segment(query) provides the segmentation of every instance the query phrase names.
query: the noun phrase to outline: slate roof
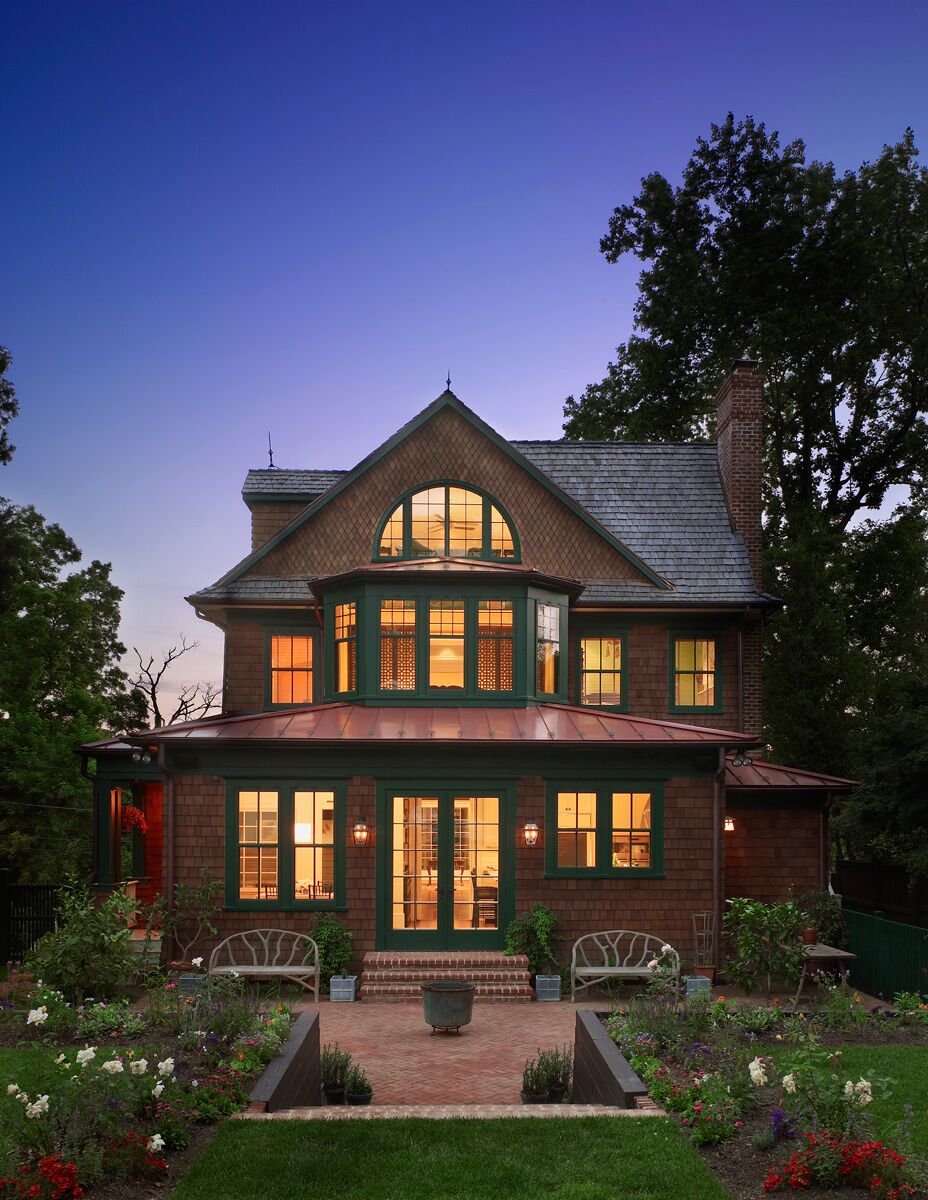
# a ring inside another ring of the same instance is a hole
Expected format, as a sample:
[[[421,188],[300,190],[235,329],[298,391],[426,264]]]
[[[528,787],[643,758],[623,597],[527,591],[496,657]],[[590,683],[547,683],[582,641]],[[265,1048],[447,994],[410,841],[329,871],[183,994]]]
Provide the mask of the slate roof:
[[[660,576],[673,583],[673,590],[661,590],[643,581],[586,579],[579,605],[614,604],[627,605],[776,604],[775,599],[756,591],[743,539],[731,529],[714,443],[645,443],[514,440],[510,444]],[[246,503],[301,498],[310,504],[348,473],[332,470],[249,470],[242,490]],[[253,601],[283,602],[306,599],[310,579],[276,579],[252,576],[202,589],[190,599],[234,602]]]

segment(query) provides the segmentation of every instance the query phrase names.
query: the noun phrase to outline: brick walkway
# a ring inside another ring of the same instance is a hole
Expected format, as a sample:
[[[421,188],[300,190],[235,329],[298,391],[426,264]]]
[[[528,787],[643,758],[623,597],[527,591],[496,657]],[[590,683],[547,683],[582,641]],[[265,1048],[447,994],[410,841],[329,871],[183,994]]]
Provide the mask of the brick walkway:
[[[271,1114],[246,1112],[237,1115],[240,1119],[257,1120],[334,1120],[402,1118],[437,1119],[463,1118],[468,1119],[531,1118],[569,1118],[594,1116],[625,1117],[664,1115],[656,1106],[640,1109],[621,1109],[599,1105],[562,1104],[554,1105],[435,1105],[421,1106],[373,1105],[367,1106],[323,1106],[288,1109]]]
[[[539,1047],[546,1050],[565,1043],[573,1044],[576,1009],[601,1005],[575,1005],[567,1002],[511,1004],[475,1003],[472,1022],[458,1035],[433,1034],[423,1019],[422,1003],[352,1003],[334,1004],[324,1001],[319,1006],[321,1044],[338,1042],[342,1048],[350,1051],[372,1081],[376,1105],[519,1105],[522,1073],[525,1060],[536,1055]]]

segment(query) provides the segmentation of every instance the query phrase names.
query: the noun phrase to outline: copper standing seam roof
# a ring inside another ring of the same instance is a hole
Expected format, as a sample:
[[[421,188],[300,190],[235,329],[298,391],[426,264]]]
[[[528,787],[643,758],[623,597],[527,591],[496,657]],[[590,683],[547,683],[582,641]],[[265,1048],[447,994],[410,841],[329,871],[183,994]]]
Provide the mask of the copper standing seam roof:
[[[750,764],[734,766],[729,758],[726,767],[725,785],[727,789],[746,790],[798,789],[828,791],[849,791],[858,785],[854,781],[754,759]]]
[[[364,706],[348,703],[331,703],[242,716],[208,719],[136,733],[113,741],[120,744],[237,742],[394,743],[571,744],[621,744],[626,746],[694,744],[747,747],[758,744],[758,739],[748,734],[605,712],[550,702],[522,708]],[[85,749],[105,749],[107,743],[90,743]]]

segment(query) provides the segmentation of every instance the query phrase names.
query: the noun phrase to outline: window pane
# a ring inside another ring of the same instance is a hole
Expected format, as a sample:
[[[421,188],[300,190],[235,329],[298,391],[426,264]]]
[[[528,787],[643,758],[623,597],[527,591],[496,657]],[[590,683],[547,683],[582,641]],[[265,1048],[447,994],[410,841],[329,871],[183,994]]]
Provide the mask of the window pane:
[[[260,834],[261,843],[278,842],[278,796],[276,792],[262,791],[258,793],[260,820],[259,824]]]
[[[596,866],[596,792],[559,792],[557,798],[557,863],[559,867],[579,867],[592,868]]]
[[[614,793],[612,798],[613,804],[613,813],[612,820],[614,829],[631,829],[632,797],[627,793]]]
[[[544,694],[557,693],[559,685],[559,635],[560,613],[558,606],[537,602],[536,609],[537,638],[536,643],[536,692]]]
[[[678,675],[676,678],[676,693],[675,704],[682,706],[693,706],[695,702],[695,677],[692,675]]]
[[[691,639],[676,639],[675,646],[675,665],[677,670],[691,671],[695,669],[695,641]]]
[[[276,704],[299,703],[311,703],[313,695],[312,680],[313,640],[311,636],[295,635],[272,635],[271,640],[271,702]]]
[[[479,601],[478,606],[478,689],[490,691],[511,691],[513,687],[512,665],[513,661],[513,601],[497,601]]]
[[[411,498],[411,519],[412,541],[411,551],[413,556],[445,555],[447,522],[446,503],[446,490],[443,486],[420,491]]]
[[[341,692],[348,692],[356,690],[356,643],[354,639],[336,643],[336,691]]]
[[[416,601],[412,599],[399,600],[382,600],[381,605],[381,668],[380,672],[381,688],[385,690],[414,690],[416,686]]]
[[[612,868],[645,868],[651,865],[650,845],[651,793],[612,793]]]
[[[339,639],[352,637],[356,636],[356,605],[354,601],[335,605],[335,637]]]
[[[465,613],[463,600],[431,600],[429,615],[429,688],[464,689],[464,639]]]
[[[379,546],[379,553],[381,557],[402,557],[404,553],[403,538],[403,507],[401,503],[393,512],[384,525]]]
[[[620,706],[622,702],[622,681],[621,677],[622,655],[622,638],[605,637],[601,638],[582,638],[580,642],[580,704],[599,706]]]
[[[462,557],[480,557],[483,553],[483,498],[476,493],[462,488],[450,487],[449,492],[448,533],[448,552],[451,556]]]
[[[493,555],[503,558],[514,558],[514,542],[510,528],[506,520],[495,506],[491,506],[491,551]]]
[[[258,792],[239,792],[239,842],[258,842]]]

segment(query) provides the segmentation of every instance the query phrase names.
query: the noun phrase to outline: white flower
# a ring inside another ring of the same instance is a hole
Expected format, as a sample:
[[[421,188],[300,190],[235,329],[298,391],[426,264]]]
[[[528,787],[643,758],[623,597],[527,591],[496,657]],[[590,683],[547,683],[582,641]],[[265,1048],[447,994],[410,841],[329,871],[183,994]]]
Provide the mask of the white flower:
[[[755,1086],[761,1086],[767,1083],[767,1077],[761,1057],[757,1057],[749,1063],[749,1071],[752,1081]]]
[[[203,960],[203,956],[197,956],[191,960],[194,967],[198,968],[202,966]]]
[[[76,1058],[77,1063],[82,1067],[84,1067],[96,1057],[95,1052],[95,1048],[91,1047],[86,1047],[82,1050],[78,1051]]]
[[[782,1083],[783,1089],[790,1094],[795,1094],[797,1091],[797,1083],[794,1075],[791,1073],[783,1076]]]
[[[152,1089],[152,1095],[156,1098],[160,1097],[163,1091],[165,1086],[163,1081],[159,1080]]]
[[[146,1072],[148,1064],[147,1059],[141,1058],[130,1063],[130,1073],[134,1075],[141,1075]]]
[[[657,970],[659,965],[658,961],[657,959],[653,959],[647,964],[647,968],[652,971]]]
[[[856,1096],[858,1107],[865,1107],[872,1102],[872,1092],[870,1082],[862,1078],[854,1087],[854,1092]]]
[[[197,1080],[192,1080],[191,1083],[191,1087],[196,1088],[198,1088],[199,1085]]]
[[[665,943],[662,947],[661,952],[662,955],[668,955],[673,953],[673,947],[669,944]]]
[[[171,1075],[174,1069],[175,1063],[173,1057],[169,1057],[158,1063],[158,1074],[163,1077]]]
[[[150,1152],[155,1152],[160,1150],[165,1147],[165,1142],[163,1138],[159,1133],[155,1133],[147,1142],[147,1147]]]
[[[8,1095],[17,1095],[20,1091],[19,1085],[12,1083],[7,1086],[6,1091]]]
[[[30,1118],[35,1118],[47,1112],[49,1107],[49,1096],[47,1094],[37,1097],[36,1101],[26,1106],[26,1116]]]
[[[62,1063],[66,1063],[66,1057],[64,1053],[61,1053],[56,1059],[55,1061],[57,1065],[61,1065]]]
[[[35,1024],[38,1025],[43,1024],[48,1018],[47,1008],[44,1005],[29,1011],[27,1019],[27,1025]]]
[[[124,1069],[123,1064],[119,1059],[114,1059],[103,1063],[101,1069],[112,1075],[123,1072]]]
[[[852,1097],[854,1094],[854,1085],[852,1081],[848,1080],[845,1085],[844,1090],[844,1094],[848,1097]]]
[[[240,975],[238,971],[233,969],[229,972],[229,976],[234,979],[239,979]]]

